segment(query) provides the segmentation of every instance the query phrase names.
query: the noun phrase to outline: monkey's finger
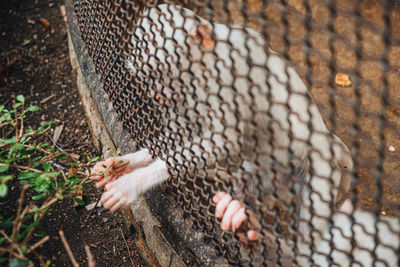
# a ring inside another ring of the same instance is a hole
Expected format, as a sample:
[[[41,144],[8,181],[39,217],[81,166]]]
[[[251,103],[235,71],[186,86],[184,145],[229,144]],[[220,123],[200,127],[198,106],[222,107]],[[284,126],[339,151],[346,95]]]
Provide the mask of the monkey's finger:
[[[259,238],[259,233],[255,230],[250,230],[247,232],[247,236],[249,240],[254,241],[258,240]]]
[[[117,193],[113,195],[110,198],[103,202],[103,206],[108,209],[114,208],[112,207],[116,204],[117,204],[122,197],[121,194]]]
[[[231,224],[233,216],[240,210],[243,206],[241,202],[237,200],[233,200],[229,205],[226,210],[223,217],[221,224],[221,229],[225,231],[227,231],[231,228]]]
[[[228,193],[221,191],[219,192],[218,192],[214,195],[213,200],[214,203],[217,203]]]
[[[107,183],[111,181],[104,179],[103,179],[97,182],[96,183],[96,187],[100,188],[107,184]]]
[[[126,198],[123,197],[109,210],[113,212],[118,210],[123,209],[126,203]]]
[[[115,192],[108,186],[111,184],[107,184],[105,188],[106,188],[106,192],[103,193],[101,199],[101,200],[103,203],[113,196]]]
[[[218,218],[222,218],[228,205],[232,199],[232,197],[228,194],[226,194],[218,203],[216,207],[215,214],[216,217]]]
[[[90,179],[96,181],[100,180],[100,179],[103,177],[99,176],[95,175],[97,176],[90,176]]]
[[[233,232],[234,231],[238,229],[239,229],[243,222],[245,222],[247,219],[247,217],[244,206],[232,217],[232,221],[231,223]]]

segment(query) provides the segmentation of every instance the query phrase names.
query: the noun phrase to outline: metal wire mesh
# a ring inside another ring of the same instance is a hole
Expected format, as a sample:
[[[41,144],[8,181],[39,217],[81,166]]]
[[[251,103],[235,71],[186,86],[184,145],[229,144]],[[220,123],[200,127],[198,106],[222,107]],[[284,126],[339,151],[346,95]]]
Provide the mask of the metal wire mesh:
[[[282,0],[158,1],[111,1],[75,0],[75,9],[82,37],[108,95],[139,148],[144,147],[168,163],[170,177],[168,187],[199,229],[232,264],[300,266],[317,265],[399,266],[399,227],[400,75],[400,11],[391,0]],[[245,204],[248,217],[253,216],[258,223],[248,222],[234,233],[220,230],[220,220],[215,217],[215,204],[211,198],[222,190]],[[340,207],[345,199],[350,199],[354,205],[363,209],[344,213]],[[253,242],[246,237],[246,231],[253,228],[259,233],[259,239]]]

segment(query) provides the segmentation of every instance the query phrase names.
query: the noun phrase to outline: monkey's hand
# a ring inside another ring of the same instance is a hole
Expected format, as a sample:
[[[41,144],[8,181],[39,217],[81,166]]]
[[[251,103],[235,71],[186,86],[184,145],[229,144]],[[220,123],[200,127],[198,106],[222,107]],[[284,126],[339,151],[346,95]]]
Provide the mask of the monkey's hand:
[[[149,154],[147,149],[144,149],[137,152],[117,157],[112,157],[100,162],[96,163],[94,167],[90,170],[90,179],[96,181],[96,187],[102,187],[108,183],[113,181],[117,179],[121,176],[129,173],[138,168],[143,167],[147,165],[152,162],[152,158]]]
[[[147,166],[138,168],[114,181],[109,183],[105,187],[105,191],[101,198],[104,207],[113,211],[127,208],[143,193],[147,191],[151,188],[167,180],[169,176],[167,166],[165,162],[159,159],[158,159]]]
[[[248,228],[247,226],[252,227],[259,227],[259,224],[251,212],[246,213],[243,203],[237,200],[232,200],[232,196],[225,192],[219,192],[213,196],[213,202],[216,203],[215,216],[221,219],[222,217],[221,226],[222,231],[228,231],[230,230],[235,231],[243,227]],[[249,229],[246,234],[249,241],[255,241],[259,239],[259,234],[256,230]],[[237,233],[238,237],[242,242],[246,242],[246,237],[241,233]],[[243,224],[248,221],[248,226]]]

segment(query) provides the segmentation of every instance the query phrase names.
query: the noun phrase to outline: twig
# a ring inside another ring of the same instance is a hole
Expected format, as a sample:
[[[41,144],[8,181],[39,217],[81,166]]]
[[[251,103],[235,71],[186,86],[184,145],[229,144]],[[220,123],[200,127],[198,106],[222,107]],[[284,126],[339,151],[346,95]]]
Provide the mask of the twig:
[[[94,211],[96,209],[92,209],[89,213],[82,225],[82,226],[86,225],[87,222],[90,217]],[[97,200],[95,206],[96,208],[101,199],[101,195],[100,195]]]
[[[21,214],[22,207],[25,194],[26,191],[28,187],[28,185],[24,185],[22,188],[20,195],[20,197],[18,203],[18,207],[16,217],[15,221],[14,219],[12,234],[12,242],[13,244],[16,242],[17,236],[17,228],[21,227],[20,226],[19,221],[22,221]]]
[[[66,239],[62,230],[60,230],[59,233],[61,239],[63,244],[74,267],[79,267],[79,265],[76,260],[74,256]]]
[[[95,267],[95,263],[93,255],[90,250],[89,246],[87,245],[85,245],[85,249],[88,259],[88,267]]]
[[[40,222],[43,217],[45,213],[43,212],[42,211],[47,208],[48,208],[52,205],[58,201],[58,199],[57,197],[53,197],[52,199],[44,203],[39,209],[39,214],[37,220],[37,222]],[[24,239],[23,244],[26,245],[28,241],[29,241],[37,227],[32,227]],[[59,191],[59,194],[63,194],[65,191],[64,189]],[[33,212],[31,208],[28,213]]]
[[[14,221],[14,226],[16,230],[15,229],[16,236],[20,231],[20,229],[23,222],[23,220],[29,209],[29,208],[30,207],[26,206],[23,211],[19,217],[20,218],[16,218],[19,220]],[[14,236],[13,239],[15,242],[16,244],[16,240],[14,240]],[[22,254],[22,251],[21,252]]]
[[[34,250],[39,247],[43,244],[49,240],[49,236],[47,236],[43,238],[30,247],[27,251],[26,254],[28,254]]]
[[[1,229],[0,228],[0,233],[4,236],[7,241],[11,243],[12,241],[10,237]]]
[[[27,166],[23,166],[14,164],[9,164],[9,167],[18,168],[16,169],[30,170],[30,171],[42,173],[43,171],[33,168]],[[0,166],[4,166],[5,165],[4,163],[0,163]]]
[[[10,254],[14,256],[15,257],[19,258],[26,259],[23,255],[18,254],[14,251],[10,249],[6,248],[1,248],[0,246],[0,252],[4,253],[5,252]]]
[[[16,106],[16,102],[17,101],[13,100],[14,111],[15,119],[15,135],[17,143],[19,141],[18,126],[18,111]]]
[[[24,108],[24,104],[22,104],[21,107],[22,111],[21,112],[22,116],[20,118],[20,124],[21,124],[20,128],[19,137],[18,136],[19,140],[21,137],[22,139],[24,127],[24,115],[25,113]]]
[[[131,252],[130,251],[129,246],[126,240],[122,230],[120,226],[120,231],[126,246],[128,251],[128,255],[130,259],[132,266],[135,266],[134,262],[131,256]]]

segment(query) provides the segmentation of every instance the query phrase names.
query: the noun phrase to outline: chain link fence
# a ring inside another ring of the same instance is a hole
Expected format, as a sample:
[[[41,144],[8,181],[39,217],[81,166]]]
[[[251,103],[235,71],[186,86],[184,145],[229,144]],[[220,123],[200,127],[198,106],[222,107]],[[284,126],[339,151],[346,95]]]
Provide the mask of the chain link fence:
[[[399,220],[400,180],[399,170],[400,130],[400,10],[394,0],[243,0],[117,1],[74,0],[75,10],[82,38],[110,100],[138,148],[148,148],[156,156],[167,162],[170,178],[166,186],[194,224],[232,265],[335,266],[398,266],[400,262]],[[219,192],[224,192],[245,206],[247,220],[236,231],[222,231],[220,218],[216,199]]]

